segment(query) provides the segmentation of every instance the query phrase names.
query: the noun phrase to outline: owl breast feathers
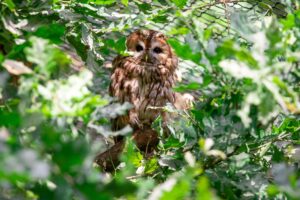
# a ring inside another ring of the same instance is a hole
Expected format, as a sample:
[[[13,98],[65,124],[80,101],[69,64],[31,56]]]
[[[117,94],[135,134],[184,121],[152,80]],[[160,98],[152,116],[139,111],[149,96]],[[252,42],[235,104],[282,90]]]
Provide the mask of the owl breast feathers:
[[[160,115],[165,116],[161,108],[169,103],[177,107],[185,107],[178,105],[178,99],[182,100],[181,96],[173,92],[172,89],[177,79],[176,72],[175,73],[178,64],[178,60],[166,40],[166,38],[162,33],[151,30],[138,30],[128,36],[126,44],[128,50],[132,54],[129,56],[119,56],[114,59],[113,64],[113,72],[111,78],[111,82],[109,91],[111,96],[115,97],[120,103],[127,102],[132,103],[133,107],[127,114],[128,115],[120,116],[113,120],[113,130],[118,130],[129,124],[134,129],[150,127],[152,122]]]

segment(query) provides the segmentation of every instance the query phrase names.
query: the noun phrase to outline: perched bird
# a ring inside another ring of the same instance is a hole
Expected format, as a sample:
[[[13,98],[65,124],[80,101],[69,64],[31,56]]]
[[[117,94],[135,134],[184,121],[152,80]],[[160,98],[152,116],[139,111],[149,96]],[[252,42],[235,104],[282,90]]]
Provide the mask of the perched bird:
[[[128,125],[132,126],[133,132],[133,138],[140,150],[147,151],[152,151],[158,143],[158,137],[156,132],[150,128],[152,123],[160,114],[164,122],[168,121],[169,115],[162,108],[168,104],[168,103],[179,109],[185,109],[190,101],[189,96],[186,100],[185,96],[175,92],[171,89],[175,84],[177,80],[176,70],[178,65],[178,59],[167,42],[166,37],[160,32],[152,30],[138,30],[128,35],[126,43],[127,49],[130,53],[129,57],[120,55],[113,60],[113,68],[109,90],[109,94],[121,103],[128,102],[132,104],[132,108],[127,113],[112,120],[112,130],[116,131],[121,129]],[[109,164],[109,162],[116,162],[118,155],[123,148],[124,142],[122,137],[115,137],[115,145],[107,151],[97,156],[96,160],[104,169],[108,169],[114,166],[114,163]]]

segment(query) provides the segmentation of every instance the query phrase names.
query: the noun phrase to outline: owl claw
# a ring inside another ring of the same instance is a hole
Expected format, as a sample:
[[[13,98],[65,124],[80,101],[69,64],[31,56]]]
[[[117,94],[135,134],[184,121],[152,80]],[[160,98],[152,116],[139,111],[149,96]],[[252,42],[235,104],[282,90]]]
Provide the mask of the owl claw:
[[[130,113],[130,123],[133,128],[136,128],[134,127],[141,129],[142,129],[143,126],[139,119],[137,115],[137,113]]]
[[[134,121],[134,126],[138,127],[139,129],[143,129],[143,126],[139,119],[135,118],[137,119],[134,119],[133,123]]]

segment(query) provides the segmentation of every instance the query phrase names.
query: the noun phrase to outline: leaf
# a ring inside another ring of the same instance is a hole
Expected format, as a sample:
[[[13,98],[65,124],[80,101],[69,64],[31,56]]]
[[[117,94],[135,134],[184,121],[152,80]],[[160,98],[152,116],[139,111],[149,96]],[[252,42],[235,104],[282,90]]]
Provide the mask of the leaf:
[[[39,104],[34,104],[30,107],[32,111],[38,111],[49,117],[58,117],[62,118],[75,117],[90,117],[90,115],[94,110],[96,106],[102,106],[106,104],[106,101],[100,98],[100,96],[92,94],[88,87],[91,85],[93,76],[91,71],[84,69],[77,74],[72,75],[67,78],[58,80],[49,80],[44,84],[39,84],[33,88],[26,89],[33,91],[38,94],[35,94],[40,100]],[[32,87],[26,85],[26,81],[22,81],[20,88],[22,88],[19,93],[23,94],[26,87]]]
[[[2,62],[3,62],[5,58],[4,58],[3,54],[0,53],[0,64],[2,64]]]
[[[109,5],[115,3],[115,0],[88,0],[89,3],[93,3],[97,5]]]
[[[156,158],[153,158],[149,160],[146,162],[144,173],[147,174],[151,174],[156,170],[158,169],[158,162]]]
[[[252,121],[253,120],[249,117],[251,105],[259,105],[261,103],[261,99],[259,98],[259,94],[256,92],[252,92],[247,95],[245,100],[244,103],[243,107],[237,112],[238,115],[241,119],[244,124],[245,127],[249,127]]]
[[[123,160],[127,163],[126,167],[128,167],[127,165],[131,165],[137,168],[141,166],[143,158],[142,154],[138,151],[137,152],[136,147],[133,141],[131,140],[127,140],[125,148],[126,150],[126,154],[122,155],[122,160]]]
[[[232,159],[236,161],[235,165],[237,166],[235,167],[241,168],[247,164],[250,160],[250,158],[249,154],[248,154],[244,152],[241,153],[232,157]]]
[[[161,14],[157,15],[156,16],[152,18],[152,21],[156,23],[167,23],[168,21],[168,15],[167,17],[166,13],[162,12]]]
[[[105,186],[104,191],[108,192],[108,193],[112,194],[117,197],[119,197],[123,196],[127,194],[131,194],[135,192],[137,188],[135,184],[133,182],[126,180],[124,180],[121,178],[117,179],[115,179]]]
[[[231,23],[230,24],[234,30],[235,30],[240,34],[245,37],[250,37],[248,36],[254,33],[258,31],[257,27],[255,27],[256,24],[250,22],[250,17],[248,13],[246,12],[233,12],[231,16],[230,15],[231,21]]]
[[[5,3],[11,11],[15,10],[15,5],[13,1],[14,0],[4,0]]]
[[[48,39],[52,42],[56,44],[58,44],[62,42],[61,37],[64,35],[65,31],[65,27],[59,24],[51,24],[43,26],[42,26],[37,29],[37,30],[32,34],[41,38]]]
[[[1,126],[10,127],[17,127],[21,124],[22,120],[22,119],[18,112],[16,111],[11,112],[7,112],[0,107],[0,126],[3,127]]]
[[[175,89],[175,91],[180,92],[184,92],[188,90],[197,90],[201,88],[200,84],[196,82],[191,82],[193,83],[185,84],[187,85],[181,84],[173,89]]]
[[[126,6],[128,6],[128,0],[121,0],[121,3]]]
[[[287,17],[285,19],[281,19],[280,21],[283,25],[285,30],[292,29],[295,25],[295,18],[294,14],[290,13],[289,13]]]
[[[8,59],[6,59],[2,64],[4,68],[6,68],[7,71],[11,74],[15,75],[30,74],[33,72],[31,69],[24,65],[25,64],[21,62]]]
[[[204,176],[201,176],[198,181],[197,184],[196,193],[197,191],[197,200],[211,200],[216,198],[213,198],[213,194],[210,190],[209,180]]]
[[[187,1],[188,0],[172,0],[172,1],[177,7],[182,8],[186,5]]]
[[[57,146],[56,147],[53,154],[53,161],[60,166],[60,170],[64,172],[70,172],[78,170],[81,166],[89,151],[88,146],[85,139],[81,137],[79,137],[71,141],[63,142],[63,145]],[[64,158],[68,157],[68,159]]]
[[[181,44],[181,43],[174,39],[169,39],[168,42],[174,49],[177,55],[182,58],[186,60],[190,60],[196,63],[199,63],[201,58],[201,56],[200,52],[194,54],[190,46],[185,44]]]
[[[18,36],[22,35],[22,30],[21,32],[19,28],[21,28],[16,24],[15,23],[12,18],[8,17],[7,18],[4,14],[4,16],[1,16],[1,19],[6,30],[7,30],[14,35]]]
[[[188,33],[189,33],[190,30],[188,28],[184,27],[179,27],[181,28],[174,28],[171,30],[170,30],[168,34],[173,35],[184,35]]]
[[[270,197],[275,197],[279,192],[280,194],[280,191],[278,187],[278,186],[272,184],[267,187],[267,192]]]
[[[161,196],[165,193],[163,192],[169,191],[173,190],[172,189],[175,185],[177,180],[175,179],[177,178],[172,177],[170,178],[161,184],[154,188],[153,192],[150,195],[148,199],[150,200],[154,200],[161,199]]]
[[[165,150],[172,148],[179,148],[183,146],[183,143],[182,143],[177,139],[173,137],[169,137],[166,142],[165,142],[163,146]]]
[[[258,80],[261,73],[257,70],[253,70],[251,69],[245,64],[241,62],[234,60],[224,60],[219,63],[220,67],[222,67],[224,71],[228,73],[234,77],[238,79],[247,78],[253,79],[254,80]]]
[[[149,13],[151,10],[151,4],[145,3],[135,2],[139,9],[141,11],[145,13]]]
[[[181,179],[177,180],[177,181],[174,187],[170,190],[164,191],[160,199],[161,200],[178,199],[186,199],[184,198],[188,195],[190,188],[191,190],[191,184],[189,180],[189,177],[184,177]]]
[[[118,52],[120,53],[125,52],[126,48],[126,38],[124,37],[120,37],[122,38],[118,39],[114,46],[114,47],[117,51]]]
[[[25,53],[28,60],[29,61],[38,65],[36,69],[39,72],[45,75],[50,77],[52,75],[64,70],[65,68],[70,62],[69,58],[59,49],[56,47],[50,44],[49,41],[44,39],[33,36],[30,38],[31,46],[32,47],[29,47],[25,48]]]

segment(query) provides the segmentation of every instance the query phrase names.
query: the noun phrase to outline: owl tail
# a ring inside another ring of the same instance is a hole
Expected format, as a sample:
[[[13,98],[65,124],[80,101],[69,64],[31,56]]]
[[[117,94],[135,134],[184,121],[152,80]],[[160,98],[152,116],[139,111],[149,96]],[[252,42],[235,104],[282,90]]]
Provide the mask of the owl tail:
[[[119,158],[121,154],[127,152],[124,152],[125,142],[124,138],[120,139],[119,137],[117,141],[111,148],[104,152],[96,156],[95,161],[104,171],[109,172],[115,171],[120,162]],[[132,134],[132,138],[139,149],[140,151],[144,152],[144,156],[147,158],[151,156],[156,148],[159,142],[158,135],[156,131],[150,128],[148,129],[149,128],[145,129],[141,129],[137,130]]]

